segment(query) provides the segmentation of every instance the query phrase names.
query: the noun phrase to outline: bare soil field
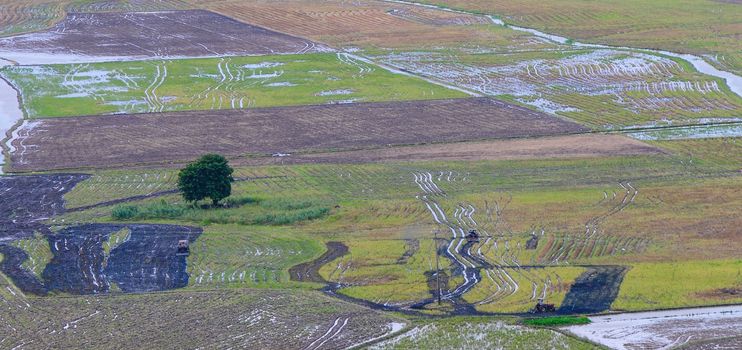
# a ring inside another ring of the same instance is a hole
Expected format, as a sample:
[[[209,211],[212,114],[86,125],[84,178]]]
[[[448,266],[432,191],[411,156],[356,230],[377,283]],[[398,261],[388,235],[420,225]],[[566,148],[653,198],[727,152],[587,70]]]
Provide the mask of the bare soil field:
[[[365,163],[421,161],[459,161],[533,159],[560,158],[583,158],[621,156],[647,154],[659,154],[663,151],[636,140],[617,135],[597,134],[582,134],[580,135],[552,136],[538,138],[466,142],[390,147],[368,150],[361,150],[299,154],[281,158],[271,157],[244,157],[235,159],[234,164],[245,166],[276,164],[336,163]]]
[[[178,292],[120,295],[28,298],[15,289],[0,275],[0,300],[4,306],[0,311],[0,347],[7,349],[88,348],[104,349],[139,348],[174,349],[192,348],[217,349],[231,348],[292,349],[339,349],[352,347],[374,338],[398,331],[406,324],[403,320],[324,296],[317,292],[248,289],[199,292]]]
[[[336,46],[382,47],[386,48],[415,47],[435,45],[458,45],[490,43],[504,39],[502,33],[497,33],[476,27],[487,22],[486,17],[450,12],[445,12],[406,5],[380,1],[353,2],[337,0],[319,2],[306,1],[209,1],[204,6],[209,9],[245,22],[254,24]]]
[[[330,49],[303,39],[242,23],[212,12],[201,10],[119,13],[72,13],[48,30],[0,39],[0,56],[24,63],[39,59],[38,54],[48,55],[52,62],[62,63],[66,56],[101,57],[124,57],[147,58],[221,56],[226,55],[251,55],[326,51]]]
[[[271,155],[282,157],[295,152],[322,151],[440,142],[451,142],[484,139],[513,138],[580,133],[587,131],[584,127],[543,113],[487,98],[382,103],[361,103],[349,105],[326,105],[209,112],[200,111],[159,114],[126,115],[107,117],[78,117],[34,122],[32,129],[20,129],[10,147],[17,150],[11,154],[12,164],[10,168],[15,171],[70,168],[120,166],[130,164],[177,162],[186,161],[205,153],[216,152],[232,157],[246,155]]]

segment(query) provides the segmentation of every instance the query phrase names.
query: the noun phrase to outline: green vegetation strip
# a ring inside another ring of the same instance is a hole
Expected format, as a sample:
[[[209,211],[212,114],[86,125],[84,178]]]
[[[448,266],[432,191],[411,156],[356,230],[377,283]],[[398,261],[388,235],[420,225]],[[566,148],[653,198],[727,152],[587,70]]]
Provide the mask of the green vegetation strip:
[[[183,221],[197,222],[206,225],[213,223],[224,224],[259,225],[284,225],[321,218],[330,212],[330,207],[322,203],[309,200],[295,200],[282,198],[266,199],[247,197],[225,199],[225,205],[216,208],[208,206],[197,206],[181,203],[169,203],[165,200],[141,205],[120,205],[113,208],[111,214],[112,218],[118,220],[177,219]]]
[[[551,317],[537,318],[524,319],[523,324],[531,326],[546,327],[555,327],[573,325],[582,325],[591,323],[588,317],[581,316],[555,316]]]

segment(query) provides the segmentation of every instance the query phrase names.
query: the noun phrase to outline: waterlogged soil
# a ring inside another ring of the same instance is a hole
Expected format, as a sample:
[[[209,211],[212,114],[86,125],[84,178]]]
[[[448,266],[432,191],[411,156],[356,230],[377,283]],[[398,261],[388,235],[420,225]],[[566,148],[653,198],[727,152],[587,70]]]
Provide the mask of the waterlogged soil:
[[[22,250],[8,246],[3,246],[1,251],[6,258],[2,267],[4,273],[10,277],[19,288],[25,292],[41,295],[56,291],[74,294],[93,294],[109,292],[112,288],[126,292],[148,292],[179,288],[187,286],[189,276],[186,270],[186,256],[176,256],[178,240],[186,239],[192,242],[201,234],[201,229],[182,226],[168,225],[129,225],[87,224],[79,226],[69,227],[54,234],[46,235],[53,257],[44,269],[40,279],[21,267],[27,256]],[[119,243],[107,254],[104,249],[104,243],[108,242],[110,235],[125,229],[129,231],[124,241]]]
[[[619,289],[628,268],[624,266],[588,266],[586,271],[579,276],[571,287],[560,307],[557,311],[564,314],[586,314],[603,312],[609,310],[611,305],[618,295]]]
[[[36,231],[42,230],[47,227],[41,222],[65,212],[63,196],[68,192],[78,183],[88,178],[88,175],[76,174],[57,174],[55,175],[8,176],[0,176],[0,244],[15,239],[19,239],[31,235]]]
[[[4,256],[0,268],[24,292],[40,295],[55,291],[77,294],[91,294],[108,292],[113,289],[125,292],[145,292],[184,287],[188,284],[186,256],[176,256],[178,240],[188,239],[192,243],[200,234],[202,229],[182,226],[138,224],[121,225],[105,224],[90,224],[52,229],[47,223],[56,216],[65,213],[63,196],[79,182],[87,179],[89,175],[71,174],[0,177],[0,253]],[[47,240],[52,257],[39,277],[22,265],[30,258],[25,251],[10,245],[13,241],[34,235],[39,233]],[[126,232],[125,236],[109,241],[112,233]]]
[[[39,125],[12,142],[20,151],[12,153],[10,170],[21,172],[25,171],[95,167],[111,167],[141,164],[175,163],[190,160],[205,153],[219,153],[229,157],[270,157],[275,154],[286,154],[280,159],[289,159],[298,152],[336,151],[429,143],[454,142],[487,139],[505,139],[579,133],[587,131],[584,127],[546,114],[487,98],[369,103],[360,103],[345,105],[323,105],[216,111],[200,111],[88,117],[76,117],[40,120]]]
[[[315,260],[294,266],[289,269],[290,278],[292,281],[305,282],[328,283],[320,274],[319,271],[322,266],[330,262],[347,254],[349,250],[347,246],[340,242],[327,242],[326,245],[327,251]]]
[[[43,63],[59,63],[94,60],[98,57],[113,59],[117,57],[134,58],[161,58],[239,55],[253,55],[325,51],[328,49],[310,41],[239,22],[212,12],[200,10],[179,11],[116,13],[71,13],[62,21],[49,30],[0,39],[0,56],[17,61],[22,64]]]

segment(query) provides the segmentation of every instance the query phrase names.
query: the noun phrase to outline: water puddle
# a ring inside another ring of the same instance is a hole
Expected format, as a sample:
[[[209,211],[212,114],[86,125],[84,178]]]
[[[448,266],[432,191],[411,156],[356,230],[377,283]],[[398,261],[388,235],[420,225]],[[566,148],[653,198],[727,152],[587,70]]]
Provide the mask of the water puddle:
[[[9,139],[8,132],[17,122],[23,118],[23,113],[19,104],[18,92],[4,79],[0,79],[0,138],[4,143]],[[5,154],[0,155],[0,174],[3,174],[3,167],[5,163]],[[0,68],[10,65],[8,62],[0,59]]]
[[[677,347],[692,341],[696,341],[742,335],[742,329],[738,326],[742,319],[742,305],[716,307],[683,309],[622,314],[590,317],[592,323],[587,325],[567,327],[566,329],[577,335],[614,349],[657,348],[668,348]]]

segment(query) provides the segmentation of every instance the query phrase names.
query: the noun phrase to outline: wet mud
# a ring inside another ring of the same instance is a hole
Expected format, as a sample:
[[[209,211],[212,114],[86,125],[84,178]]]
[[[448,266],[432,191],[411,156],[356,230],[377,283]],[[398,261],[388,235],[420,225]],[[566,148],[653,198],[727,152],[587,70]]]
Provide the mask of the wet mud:
[[[73,294],[93,294],[119,290],[125,292],[145,292],[184,287],[188,284],[186,256],[176,256],[178,241],[186,239],[192,242],[202,233],[200,228],[171,225],[127,224],[88,224],[64,227],[55,232],[48,226],[48,220],[65,212],[63,196],[77,184],[90,176],[80,174],[42,175],[0,177],[0,253],[3,257],[0,268],[23,292],[42,295],[52,292],[63,292]],[[30,258],[26,252],[8,243],[40,233],[47,241],[52,256],[39,277],[22,265]],[[115,242],[109,242],[111,235],[126,229],[126,236],[117,238]]]
[[[405,241],[405,251],[401,257],[397,260],[396,264],[407,264],[408,260],[419,250],[420,244],[419,239],[409,239]]]
[[[327,283],[327,281],[320,275],[319,271],[322,266],[348,253],[348,247],[340,242],[326,242],[327,251],[315,260],[297,265],[294,266],[289,269],[290,279],[293,281],[306,282]]]
[[[78,183],[88,178],[88,175],[76,174],[56,174],[54,175],[10,176],[0,176],[0,242],[32,235],[36,231],[42,230],[47,227],[41,222],[64,212],[64,201],[63,196],[68,192]]]
[[[169,58],[235,55],[283,54],[327,51],[328,48],[310,41],[248,24],[205,10],[185,10],[181,11],[89,13],[69,13],[65,19],[46,31],[19,35],[0,39],[0,51],[6,57],[14,59],[23,64],[38,63],[65,63],[71,61],[88,61],[100,58],[110,60],[140,58]]]
[[[20,266],[28,257],[24,251],[7,245],[0,246],[0,250],[6,258],[1,268],[23,292],[42,295],[52,292],[63,292],[73,294],[92,294],[109,292],[116,289],[125,292],[150,292],[185,287],[188,283],[186,256],[176,256],[178,240],[186,239],[192,242],[200,235],[202,229],[183,226],[138,224],[126,225],[96,224],[88,224],[66,228],[46,237],[53,256],[43,271],[40,279]],[[127,237],[107,253],[104,247],[112,234],[127,229]]]
[[[563,314],[578,314],[599,313],[609,310],[611,305],[618,295],[619,289],[628,267],[624,266],[588,266],[586,271],[579,276],[571,287],[557,312]]]

